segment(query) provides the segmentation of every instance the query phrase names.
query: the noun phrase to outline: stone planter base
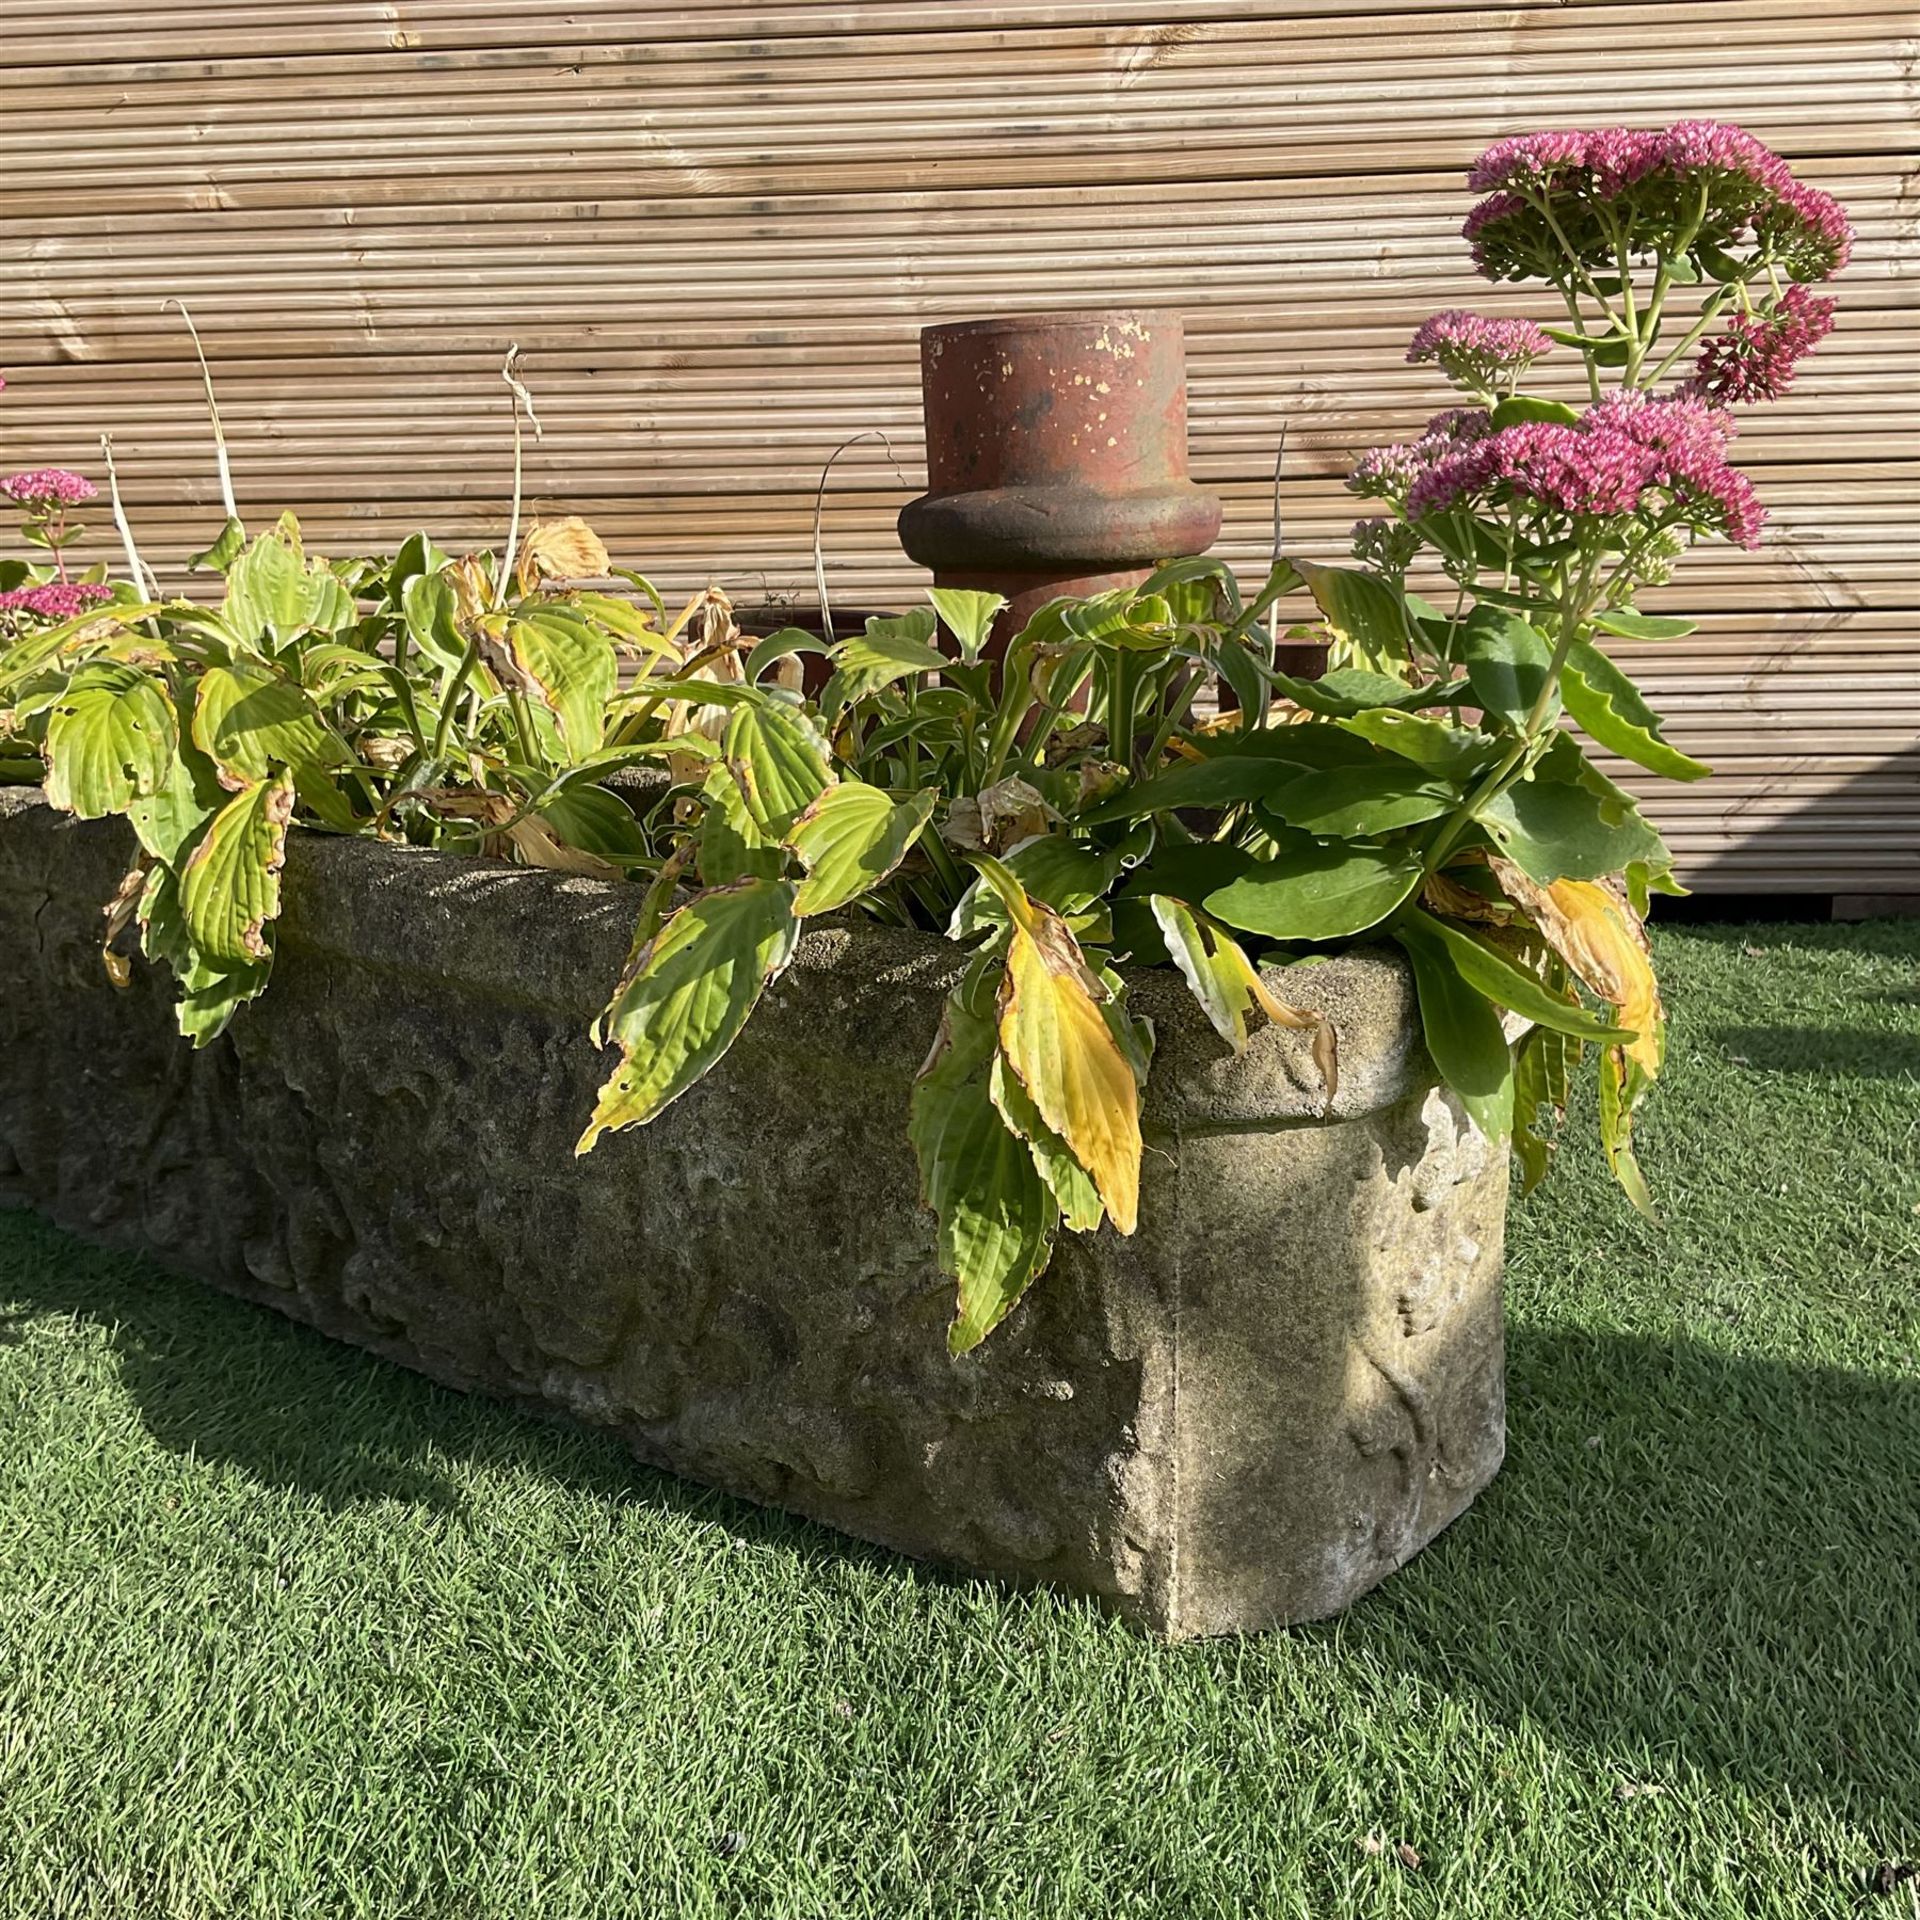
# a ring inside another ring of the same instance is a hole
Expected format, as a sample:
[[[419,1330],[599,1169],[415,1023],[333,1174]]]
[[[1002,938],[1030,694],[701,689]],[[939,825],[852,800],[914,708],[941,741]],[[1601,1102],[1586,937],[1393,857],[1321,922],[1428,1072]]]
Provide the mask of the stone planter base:
[[[149,1256],[442,1380],[616,1429],[642,1459],[918,1556],[1083,1590],[1167,1637],[1240,1631],[1335,1613],[1409,1558],[1462,1511],[1498,1468],[1504,1439],[1499,1277],[1506,1168],[1432,1083],[1404,969],[1379,949],[1289,973],[1286,992],[1334,1017],[1344,1069],[1335,1115],[1324,1121],[1304,1036],[1268,1029],[1235,1061],[1169,974],[1138,974],[1135,1002],[1158,1027],[1139,1234],[1063,1238],[1052,1269],[980,1352],[956,1361],[943,1345],[951,1305],[903,1128],[907,1094],[960,957],[947,942],[852,924],[811,933],[723,1066],[650,1127],[571,1153],[608,1062],[585,1037],[624,956],[639,890],[298,833],[291,843],[274,983],[215,1046],[195,1054],[173,1034],[168,976],[137,961],[130,991],[110,987],[98,956],[101,913],[133,845],[120,823],[81,826],[17,791],[0,794],[0,1200],[36,1205],[80,1234]]]

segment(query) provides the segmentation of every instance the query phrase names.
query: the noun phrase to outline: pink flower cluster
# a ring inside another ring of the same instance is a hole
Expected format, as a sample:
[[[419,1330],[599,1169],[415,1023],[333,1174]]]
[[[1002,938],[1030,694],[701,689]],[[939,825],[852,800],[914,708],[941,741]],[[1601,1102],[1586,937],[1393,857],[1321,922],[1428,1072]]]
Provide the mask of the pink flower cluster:
[[[1467,175],[1470,188],[1487,196],[1471,210],[1462,229],[1478,269],[1494,280],[1548,275],[1563,267],[1566,247],[1585,265],[1616,267],[1617,223],[1605,215],[1624,213],[1641,252],[1687,236],[1721,247],[1750,231],[1796,281],[1824,279],[1841,270],[1850,255],[1852,234],[1844,212],[1831,197],[1796,180],[1786,163],[1754,136],[1725,122],[1682,121],[1662,131],[1609,128],[1590,131],[1559,130],[1508,137],[1488,149]],[[1554,203],[1554,220],[1548,221],[1537,202]]]
[[[1762,242],[1772,244],[1790,278],[1802,282],[1829,279],[1849,264],[1854,233],[1843,207],[1831,195],[1791,179],[1779,191],[1775,199],[1755,216],[1755,232]]]
[[[1616,400],[1588,410],[1577,425],[1528,421],[1459,445],[1421,472],[1406,494],[1405,511],[1410,519],[1481,505],[1530,508],[1573,519],[1648,513],[1662,524],[1679,524],[1696,533],[1715,533],[1742,547],[1757,546],[1765,515],[1749,480],[1725,461],[1727,433],[1721,418],[1694,397],[1669,400]]]
[[[96,583],[74,583],[52,582],[34,588],[0,592],[0,613],[23,612],[44,618],[57,620],[73,618],[89,608],[112,599],[111,589]]]
[[[1705,341],[1686,390],[1719,408],[1741,403],[1776,400],[1790,389],[1798,363],[1831,331],[1836,302],[1830,297],[1811,296],[1803,286],[1793,285],[1767,311],[1733,317],[1727,333]]]
[[[1410,443],[1396,443],[1370,449],[1360,457],[1347,482],[1348,489],[1364,497],[1401,501],[1425,474],[1453,455],[1462,442],[1483,437],[1492,431],[1489,413],[1474,406],[1446,410],[1429,419],[1420,438]]]
[[[1540,328],[1528,320],[1490,318],[1454,308],[1434,315],[1417,329],[1405,358],[1410,365],[1437,361],[1449,378],[1475,391],[1486,392],[1500,375],[1519,374],[1551,349],[1552,342]]]
[[[81,504],[97,497],[98,489],[82,475],[67,469],[49,468],[17,473],[0,480],[0,494],[18,504],[40,508]]]

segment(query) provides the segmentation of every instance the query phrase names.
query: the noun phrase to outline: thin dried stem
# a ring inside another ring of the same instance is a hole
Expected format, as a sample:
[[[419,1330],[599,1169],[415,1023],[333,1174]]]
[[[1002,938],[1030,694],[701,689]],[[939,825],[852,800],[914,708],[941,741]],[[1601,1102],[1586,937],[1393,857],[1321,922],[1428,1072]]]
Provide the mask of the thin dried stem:
[[[121,539],[129,574],[137,592],[147,599],[158,599],[160,595],[156,578],[140,557],[118,487],[110,433],[101,433],[100,444],[107,479],[112,516]]]
[[[521,418],[523,410],[537,440],[544,437],[530,393],[515,371],[522,350],[516,342],[509,345],[501,375],[513,394],[513,482],[511,514],[507,541],[496,582],[495,605],[504,604],[507,582],[512,572],[518,548],[523,488],[523,440]]]
[[[885,446],[897,480],[903,487],[911,484],[902,470],[888,435],[882,429],[869,429],[853,435],[836,447],[823,466],[816,494],[813,528],[813,555],[816,587],[820,604],[823,641],[831,647],[835,638],[831,620],[825,570],[823,538],[824,497],[832,468],[842,454],[863,441],[877,439]]]
[[[179,309],[189,332],[200,368],[215,444],[217,466],[226,518],[231,522],[239,519],[226,444],[210,370],[194,321],[185,303],[176,297],[163,304]]]

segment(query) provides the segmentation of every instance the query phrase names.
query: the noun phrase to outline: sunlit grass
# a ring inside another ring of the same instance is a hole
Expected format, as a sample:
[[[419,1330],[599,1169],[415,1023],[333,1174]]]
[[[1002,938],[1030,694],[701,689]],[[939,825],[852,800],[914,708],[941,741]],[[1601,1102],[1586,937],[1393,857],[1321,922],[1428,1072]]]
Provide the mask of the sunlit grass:
[[[1920,1861],[1920,925],[1674,930],[1660,941],[1677,1034],[1644,1152],[1668,1217],[1654,1230],[1610,1194],[1583,1141],[1512,1227],[1511,1458],[1498,1484],[1438,1546],[1339,1623],[1237,1643],[1157,1648],[1075,1601],[956,1580],[638,1469],[611,1444],[460,1397],[148,1267],[91,1252],[23,1214],[0,1224],[0,1915],[283,1920],[607,1920],[607,1916],[1579,1916],[1802,1916],[1907,1910],[1901,1864]]]

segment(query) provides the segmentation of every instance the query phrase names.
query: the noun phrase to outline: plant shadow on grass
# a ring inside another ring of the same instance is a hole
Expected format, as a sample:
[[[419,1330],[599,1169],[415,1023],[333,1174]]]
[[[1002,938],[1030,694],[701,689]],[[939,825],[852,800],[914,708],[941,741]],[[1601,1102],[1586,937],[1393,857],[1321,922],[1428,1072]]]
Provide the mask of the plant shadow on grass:
[[[1729,1355],[1704,1345],[1553,1326],[1515,1329],[1510,1340],[1510,1445],[1501,1478],[1436,1545],[1342,1618],[1289,1635],[1413,1675],[1440,1695],[1469,1696],[1498,1725],[1523,1725],[1622,1774],[1671,1762],[1825,1801],[1900,1845],[1913,1839],[1920,1761],[1912,1730],[1920,1691],[1920,1382]],[[0,1214],[0,1340],[49,1315],[75,1316],[111,1331],[125,1383],[156,1442],[335,1508],[387,1498],[457,1511],[450,1462],[532,1472],[590,1496],[703,1519],[827,1569],[863,1569],[931,1598],[961,1578],[638,1465],[615,1440],[460,1394],[141,1262],[85,1250],[29,1216]],[[1126,1640],[1116,1658],[1201,1663],[1223,1691],[1265,1695],[1270,1666],[1225,1642],[1166,1649]],[[1272,1661],[1287,1659],[1286,1638],[1267,1643]]]
[[[1772,1025],[1763,1027],[1718,1027],[1710,1037],[1738,1064],[1781,1074],[1816,1074],[1853,1079],[1912,1079],[1920,1083],[1920,1037],[1869,1030]]]

